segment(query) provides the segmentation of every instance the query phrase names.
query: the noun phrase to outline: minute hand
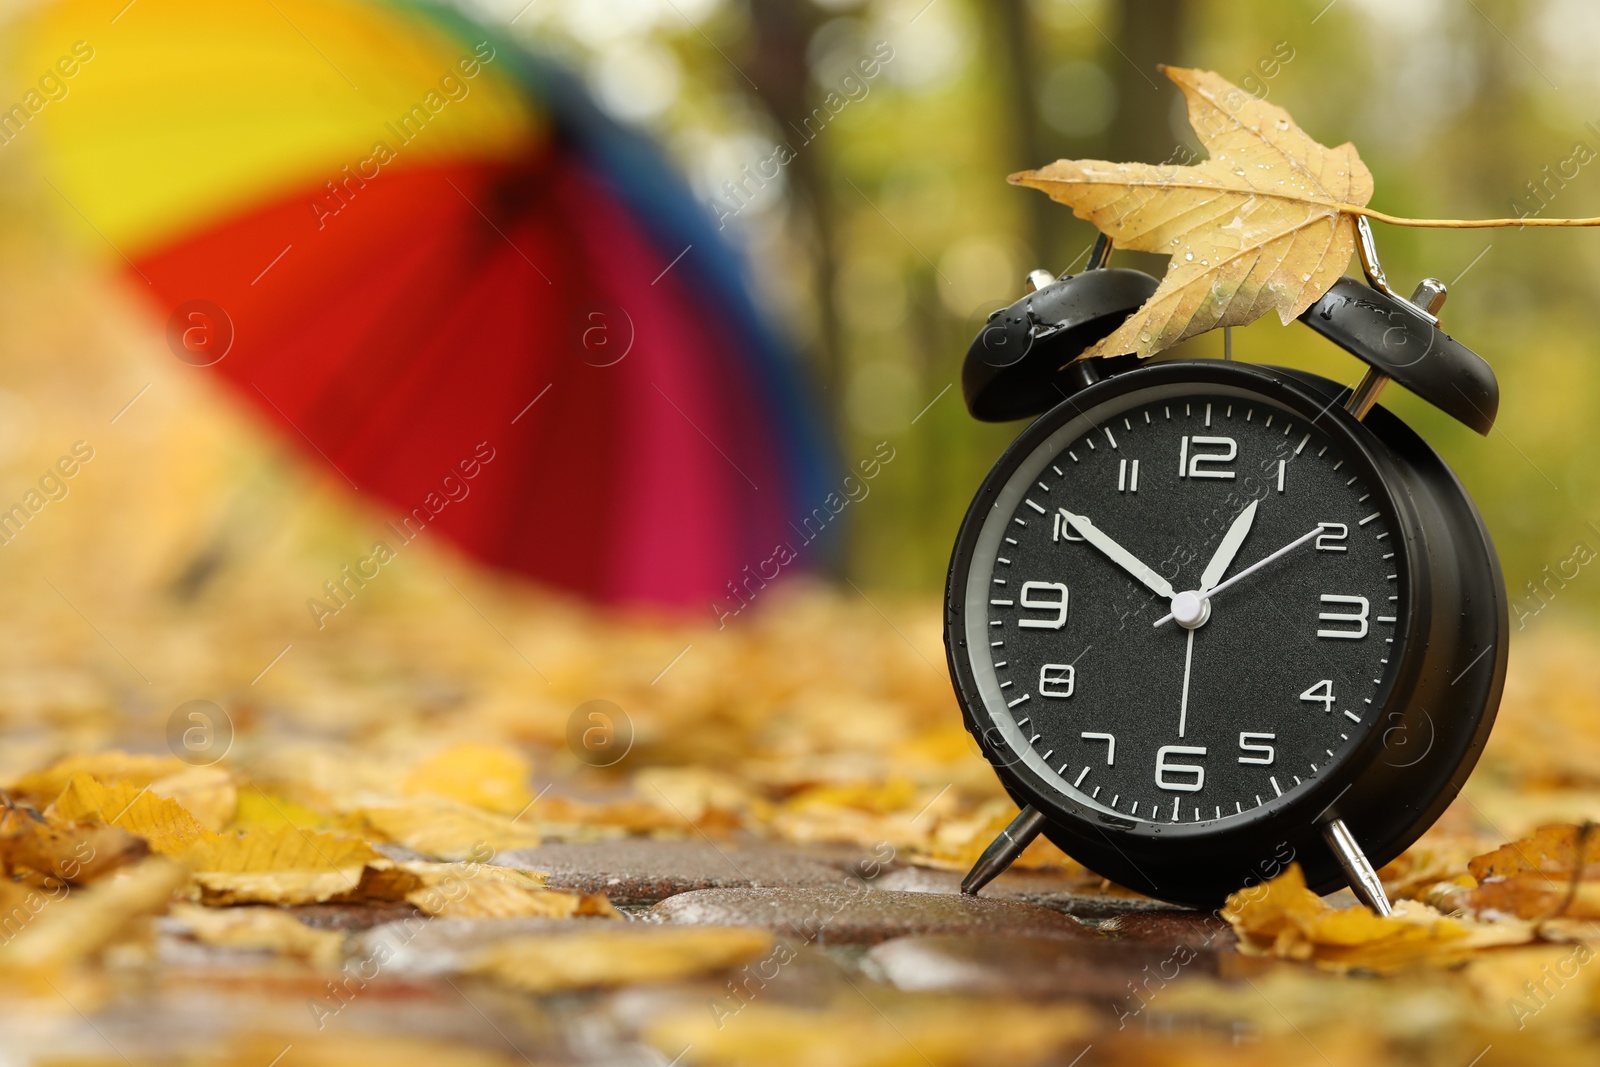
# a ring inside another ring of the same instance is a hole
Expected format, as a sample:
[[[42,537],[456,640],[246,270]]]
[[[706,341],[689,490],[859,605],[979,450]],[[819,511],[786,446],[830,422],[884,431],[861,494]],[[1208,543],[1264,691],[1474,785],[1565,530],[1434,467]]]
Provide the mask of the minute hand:
[[[1208,599],[1287,554],[1294,549],[1312,539],[1322,532],[1322,527],[1318,526],[1297,539],[1242,570],[1213,588],[1205,591],[1204,595]],[[1153,626],[1158,627],[1173,619],[1173,615],[1169,613],[1154,622]]]
[[[1085,516],[1074,514],[1061,507],[1060,512],[1070,525],[1075,529],[1093,546],[1152,591],[1170,601],[1176,594],[1168,581],[1135,557],[1097,527]]]

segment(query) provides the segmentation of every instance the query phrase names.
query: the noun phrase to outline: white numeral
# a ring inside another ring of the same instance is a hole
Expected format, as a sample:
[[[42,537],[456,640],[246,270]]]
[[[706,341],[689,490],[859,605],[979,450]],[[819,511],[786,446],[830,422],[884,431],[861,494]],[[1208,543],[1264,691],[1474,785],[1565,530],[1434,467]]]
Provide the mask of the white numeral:
[[[1022,628],[1059,629],[1065,626],[1068,610],[1068,587],[1063,583],[1040,582],[1030,581],[1023,584],[1019,597],[1020,606],[1025,609],[1054,612],[1054,619],[1019,619],[1018,626]],[[1035,593],[1057,593],[1059,598],[1041,599]]]
[[[1113,734],[1107,733],[1084,732],[1079,736],[1086,741],[1103,741],[1107,743],[1107,766],[1114,766],[1115,739]]]
[[[1190,746],[1171,745],[1158,748],[1155,782],[1158,787],[1167,790],[1182,792],[1194,792],[1202,790],[1205,776],[1203,766],[1195,764],[1169,763],[1168,758],[1173,755],[1192,756],[1204,756],[1208,750],[1202,746]],[[1167,777],[1172,774],[1193,776],[1193,781],[1172,781]]]
[[[1216,466],[1232,462],[1237,457],[1237,446],[1234,438],[1214,436],[1183,436],[1180,446],[1180,477],[1220,479],[1235,479],[1235,472],[1227,470],[1210,469],[1207,464]],[[1202,453],[1197,450],[1202,446],[1221,446],[1221,451]],[[1191,452],[1191,443],[1196,450]]]
[[[1354,612],[1321,612],[1318,616],[1319,621],[1339,623],[1355,623],[1358,629],[1317,629],[1317,636],[1324,638],[1357,639],[1366,636],[1369,630],[1368,620],[1369,604],[1366,597],[1322,594],[1319,600],[1326,605],[1342,605],[1355,606],[1358,610]]]
[[[1240,750],[1253,755],[1241,755],[1238,760],[1239,764],[1271,765],[1275,758],[1274,748],[1269,744],[1260,744],[1255,742],[1275,740],[1275,733],[1263,733],[1241,732],[1239,736]]]
[[[1138,489],[1139,473],[1139,460],[1119,459],[1118,491],[1137,493]]]
[[[1318,702],[1324,704],[1324,712],[1330,712],[1335,702],[1332,679],[1325,679],[1319,681],[1300,694],[1300,700],[1304,702]]]
[[[1075,690],[1075,667],[1071,664],[1047,664],[1041,666],[1038,685],[1038,695],[1042,697],[1055,698],[1067,698],[1072,696]]]
[[[1071,525],[1059,509],[1053,516],[1053,525],[1052,542],[1058,542],[1063,540],[1081,542],[1085,540],[1081,535],[1076,534]]]
[[[1343,542],[1348,538],[1348,528],[1345,523],[1323,522],[1318,524],[1319,528],[1328,531],[1317,536],[1315,543],[1316,551],[1327,551],[1344,552],[1348,550]]]

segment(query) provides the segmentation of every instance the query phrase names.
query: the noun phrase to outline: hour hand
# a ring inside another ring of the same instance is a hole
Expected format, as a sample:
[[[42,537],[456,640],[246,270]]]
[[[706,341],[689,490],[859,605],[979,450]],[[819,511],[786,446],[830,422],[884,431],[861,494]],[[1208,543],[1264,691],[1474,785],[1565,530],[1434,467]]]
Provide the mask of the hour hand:
[[[1168,581],[1135,557],[1092,523],[1086,516],[1074,514],[1064,508],[1059,508],[1061,515],[1084,539],[1153,592],[1169,600],[1177,595]]]
[[[1259,501],[1252,500],[1240,513],[1225,534],[1214,556],[1209,562],[1202,575],[1199,588],[1202,593],[1211,589],[1219,583],[1251,529]]]

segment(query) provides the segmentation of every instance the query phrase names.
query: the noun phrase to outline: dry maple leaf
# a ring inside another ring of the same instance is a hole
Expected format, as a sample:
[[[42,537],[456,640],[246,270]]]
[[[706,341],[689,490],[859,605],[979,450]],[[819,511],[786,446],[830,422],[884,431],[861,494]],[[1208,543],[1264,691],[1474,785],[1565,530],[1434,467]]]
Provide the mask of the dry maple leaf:
[[[1088,357],[1131,352],[1148,357],[1194,334],[1219,326],[1246,325],[1274,308],[1287,325],[1342,276],[1356,247],[1355,223],[1344,207],[1365,205],[1373,193],[1373,178],[1350,143],[1328,149],[1303,132],[1284,109],[1246,93],[1214,72],[1162,67],[1186,96],[1190,122],[1211,158],[1194,166],[1066,160],[1011,176],[1010,181],[1042,190],[1100,229],[1119,247],[1171,255],[1168,271],[1152,297],[1117,330],[1082,355]]]

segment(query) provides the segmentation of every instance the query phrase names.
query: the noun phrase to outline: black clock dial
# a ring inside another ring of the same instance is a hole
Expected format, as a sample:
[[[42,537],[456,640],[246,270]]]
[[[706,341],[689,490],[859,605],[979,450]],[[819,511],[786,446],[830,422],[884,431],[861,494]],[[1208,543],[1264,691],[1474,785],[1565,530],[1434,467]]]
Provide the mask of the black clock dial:
[[[1188,385],[1135,391],[1113,406],[1073,420],[1016,461],[978,532],[965,580],[966,654],[992,728],[984,732],[991,759],[1025,765],[1032,779],[1092,810],[1146,823],[1193,825],[1240,817],[1286,802],[1332,772],[1378,722],[1406,634],[1408,571],[1398,518],[1376,468],[1307,417],[1247,390]],[[1222,583],[1281,552],[1231,585]]]

